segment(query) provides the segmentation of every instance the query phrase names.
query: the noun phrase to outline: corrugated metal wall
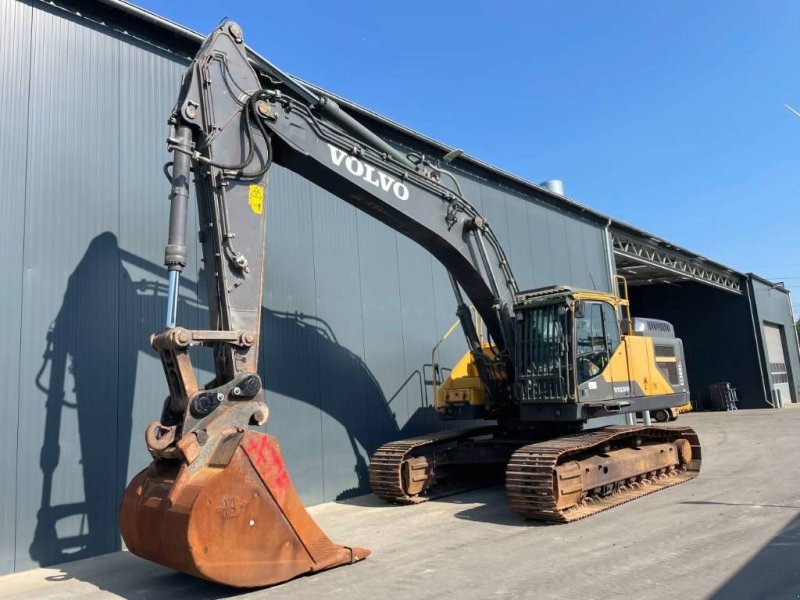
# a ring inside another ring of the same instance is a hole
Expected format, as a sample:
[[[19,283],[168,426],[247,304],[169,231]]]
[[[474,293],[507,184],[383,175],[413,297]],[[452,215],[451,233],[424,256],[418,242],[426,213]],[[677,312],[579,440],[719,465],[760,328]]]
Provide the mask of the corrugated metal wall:
[[[0,0],[0,172],[5,190],[0,202],[0,280],[5,286],[0,298],[0,380],[7,386],[0,429],[0,573],[112,551],[119,545],[116,523],[117,506],[126,481],[148,461],[141,435],[145,424],[158,416],[166,390],[161,368],[146,339],[162,325],[165,289],[161,262],[166,228],[168,187],[163,172],[166,124],[184,65],[180,59],[43,4]],[[422,249],[292,173],[275,166],[268,191],[268,249],[262,367],[272,414],[267,430],[279,436],[290,471],[305,502],[312,504],[365,491],[368,454],[385,440],[434,428],[429,385],[431,347],[455,318],[452,294],[443,268]],[[597,289],[610,288],[604,228],[473,177],[465,185],[469,195],[492,223],[505,247],[523,288],[562,282]],[[203,323],[205,311],[197,294],[198,274],[188,273],[178,318],[187,327]],[[456,335],[443,349],[444,364],[452,364],[465,348]]]
[[[17,432],[19,405],[20,329],[21,300],[20,287],[22,279],[22,250],[24,223],[25,176],[28,116],[28,84],[30,69],[30,42],[25,40],[30,34],[31,10],[28,6],[7,0],[3,0],[0,6],[0,83],[0,133],[0,179],[3,183],[4,192],[0,200],[0,256],[0,281],[5,282],[6,291],[0,296],[0,381],[5,382],[7,393],[2,401],[3,417],[0,421],[0,475],[5,483],[0,492],[0,572],[7,572],[13,569],[15,552],[17,459]]]
[[[749,277],[748,288],[754,307],[754,314],[758,327],[765,378],[769,377],[770,368],[765,349],[765,325],[773,325],[779,328],[784,344],[784,350],[789,378],[789,384],[792,402],[797,402],[800,395],[800,358],[789,294],[785,291],[757,278]],[[783,402],[788,403],[789,399],[784,398]]]

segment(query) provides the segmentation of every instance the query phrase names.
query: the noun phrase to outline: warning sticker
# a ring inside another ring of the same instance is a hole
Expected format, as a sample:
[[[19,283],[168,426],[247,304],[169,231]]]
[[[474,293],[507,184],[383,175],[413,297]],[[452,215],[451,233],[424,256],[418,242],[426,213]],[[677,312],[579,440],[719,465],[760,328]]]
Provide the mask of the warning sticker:
[[[259,215],[263,214],[264,187],[257,185],[250,185],[249,188],[248,202],[251,209],[255,214]]]

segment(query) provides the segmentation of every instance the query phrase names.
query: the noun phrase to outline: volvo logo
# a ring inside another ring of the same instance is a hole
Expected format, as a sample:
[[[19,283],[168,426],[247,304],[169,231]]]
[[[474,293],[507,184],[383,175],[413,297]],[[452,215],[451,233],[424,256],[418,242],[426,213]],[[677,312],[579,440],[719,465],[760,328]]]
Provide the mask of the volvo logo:
[[[409,190],[407,186],[395,178],[372,166],[363,162],[354,156],[347,155],[346,152],[328,143],[333,164],[338,167],[344,166],[346,170],[354,176],[362,179],[368,183],[386,192],[392,192],[399,200],[404,201],[408,200],[409,196]]]

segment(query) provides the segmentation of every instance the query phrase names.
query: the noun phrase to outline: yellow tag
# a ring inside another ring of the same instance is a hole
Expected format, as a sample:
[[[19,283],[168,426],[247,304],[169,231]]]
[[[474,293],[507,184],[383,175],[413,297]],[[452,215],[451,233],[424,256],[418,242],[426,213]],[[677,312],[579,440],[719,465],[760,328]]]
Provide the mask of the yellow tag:
[[[249,185],[249,193],[248,202],[251,209],[255,214],[259,215],[263,214],[264,187],[257,185]]]

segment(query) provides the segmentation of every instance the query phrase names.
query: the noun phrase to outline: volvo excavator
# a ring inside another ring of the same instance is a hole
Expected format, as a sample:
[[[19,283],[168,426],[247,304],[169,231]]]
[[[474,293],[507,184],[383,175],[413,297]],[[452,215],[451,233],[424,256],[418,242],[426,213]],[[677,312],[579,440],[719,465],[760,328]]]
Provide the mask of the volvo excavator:
[[[630,318],[626,290],[608,293],[560,287],[520,291],[506,256],[490,226],[467,199],[445,160],[400,152],[339,107],[333,99],[302,84],[262,59],[248,56],[239,24],[225,20],[207,37],[185,73],[171,118],[168,147],[173,153],[168,241],[165,254],[169,290],[165,328],[150,338],[160,357],[170,390],[159,419],[147,427],[144,438],[153,462],[126,487],[120,510],[121,531],[128,549],[137,555],[202,578],[237,587],[265,586],[363,559],[370,551],[334,544],[309,516],[294,488],[274,438],[250,427],[266,423],[269,413],[257,368],[265,250],[266,186],[271,164],[280,164],[405,235],[435,256],[448,271],[468,351],[437,395],[436,408],[444,420],[483,419],[486,424],[385,444],[373,455],[368,475],[375,495],[392,502],[411,504],[476,486],[503,475],[510,503],[523,517],[567,523],[692,478],[699,473],[702,451],[692,428],[630,425],[592,426],[595,419],[687,404],[688,390],[681,343],[667,322]],[[187,263],[187,222],[190,181],[194,179],[210,319],[208,330],[191,330],[176,325],[179,278]],[[215,377],[204,385],[197,381],[188,350],[197,345],[213,350]],[[485,325],[485,339],[471,315],[472,306]]]

